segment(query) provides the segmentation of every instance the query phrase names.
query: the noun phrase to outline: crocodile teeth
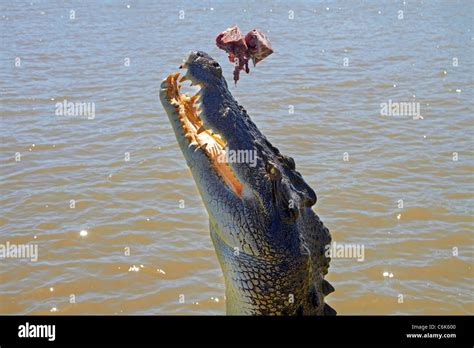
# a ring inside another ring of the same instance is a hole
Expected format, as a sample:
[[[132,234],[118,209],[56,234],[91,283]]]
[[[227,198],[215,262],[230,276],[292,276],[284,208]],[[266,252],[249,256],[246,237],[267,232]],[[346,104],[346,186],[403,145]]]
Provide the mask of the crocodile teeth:
[[[197,131],[197,134],[199,134],[206,130],[204,127],[205,126],[201,126]]]
[[[199,144],[195,141],[191,142],[188,146],[189,147],[196,146]],[[199,147],[198,147],[194,150],[196,151]]]
[[[180,74],[180,72],[178,72],[176,73],[171,75],[173,80],[176,81]]]
[[[196,94],[191,97],[191,102],[194,103],[199,97],[199,93]]]
[[[206,144],[203,144],[196,147],[195,152],[199,149],[201,148],[205,148],[207,146],[207,142]]]

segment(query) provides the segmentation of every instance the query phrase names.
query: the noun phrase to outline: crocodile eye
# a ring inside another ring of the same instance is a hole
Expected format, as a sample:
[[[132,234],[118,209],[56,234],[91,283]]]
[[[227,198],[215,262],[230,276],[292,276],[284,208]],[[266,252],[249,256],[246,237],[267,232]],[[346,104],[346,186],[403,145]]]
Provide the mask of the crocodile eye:
[[[271,162],[267,162],[266,166],[265,168],[269,179],[272,180],[278,179],[280,177],[280,173],[278,169],[275,165],[275,164]]]

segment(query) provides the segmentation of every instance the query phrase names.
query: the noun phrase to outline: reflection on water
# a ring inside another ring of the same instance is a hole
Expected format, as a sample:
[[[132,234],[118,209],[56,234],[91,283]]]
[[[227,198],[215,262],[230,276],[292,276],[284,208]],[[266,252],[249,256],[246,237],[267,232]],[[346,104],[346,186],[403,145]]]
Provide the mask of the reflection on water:
[[[319,196],[316,209],[338,243],[362,244],[365,248],[364,261],[333,258],[328,278],[337,289],[327,300],[341,314],[472,314],[473,196],[473,80],[473,5],[471,1],[445,2],[400,1],[391,3],[330,1],[323,4],[291,3],[256,4],[248,2],[209,5],[191,1],[175,4],[108,2],[104,4],[1,2],[0,131],[1,190],[0,243],[38,244],[38,262],[8,258],[0,262],[0,312],[42,314],[224,314],[225,305],[223,279],[208,233],[207,215],[160,104],[157,93],[161,79],[175,70],[190,49],[202,49],[221,61],[226,79],[232,80],[232,68],[225,55],[214,46],[214,35],[235,23],[245,31],[255,26],[268,31],[275,53],[229,88],[267,136],[283,153],[293,155],[300,171]],[[381,103],[419,103],[421,118],[381,115]],[[57,103],[93,103],[95,114],[57,112]]]

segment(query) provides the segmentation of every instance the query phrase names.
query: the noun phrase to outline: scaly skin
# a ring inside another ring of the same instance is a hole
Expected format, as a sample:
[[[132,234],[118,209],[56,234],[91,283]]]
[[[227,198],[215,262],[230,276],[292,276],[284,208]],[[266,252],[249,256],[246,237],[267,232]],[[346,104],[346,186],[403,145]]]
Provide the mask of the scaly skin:
[[[262,315],[320,315],[337,314],[325,301],[323,297],[335,290],[324,278],[329,266],[330,259],[324,255],[325,246],[331,243],[330,233],[311,208],[316,202],[316,195],[296,170],[294,160],[281,154],[258,129],[247,114],[244,108],[238,105],[228,89],[220,65],[205,53],[200,51],[190,53],[183,66],[188,69],[184,78],[201,87],[200,92],[192,98],[186,97],[179,92],[178,74],[168,76],[161,84],[160,99],[173,127],[178,143],[189,166],[209,216],[211,237],[225,278],[227,314]],[[220,163],[217,156],[224,151],[230,152],[240,150],[254,151],[256,158],[254,165],[247,163]]]

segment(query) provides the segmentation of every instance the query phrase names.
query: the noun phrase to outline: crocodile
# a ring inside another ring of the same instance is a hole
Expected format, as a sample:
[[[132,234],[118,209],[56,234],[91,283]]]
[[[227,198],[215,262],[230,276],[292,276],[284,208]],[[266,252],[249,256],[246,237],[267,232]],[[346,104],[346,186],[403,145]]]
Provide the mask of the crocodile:
[[[227,315],[335,315],[336,311],[325,302],[325,296],[334,291],[334,287],[324,278],[328,272],[330,257],[325,252],[325,247],[331,243],[331,234],[311,208],[317,202],[317,196],[296,169],[294,159],[281,153],[260,131],[242,106],[238,104],[230,92],[220,64],[203,51],[192,51],[179,67],[187,70],[180,78],[180,71],[170,75],[161,82],[160,99],[174,131],[177,141],[194,178],[196,185],[209,216],[210,235],[224,276],[225,286],[226,309]],[[184,92],[183,84],[200,87],[194,96]]]

